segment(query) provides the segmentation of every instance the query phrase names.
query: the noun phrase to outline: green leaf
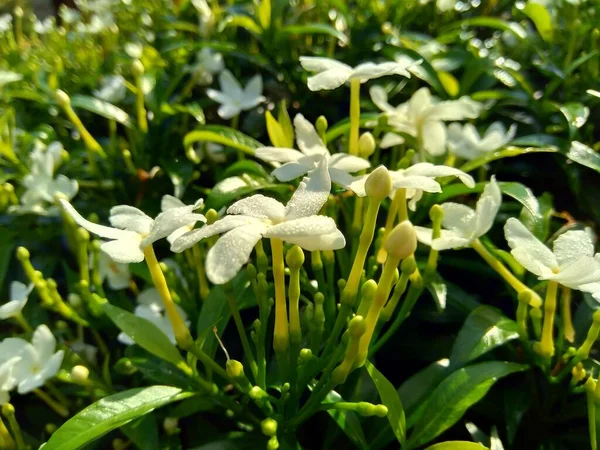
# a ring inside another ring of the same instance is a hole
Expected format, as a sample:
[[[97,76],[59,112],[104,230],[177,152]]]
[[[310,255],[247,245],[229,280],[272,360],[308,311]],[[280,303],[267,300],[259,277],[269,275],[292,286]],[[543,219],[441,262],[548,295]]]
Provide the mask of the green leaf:
[[[480,157],[464,163],[459,169],[466,172],[470,172],[493,161],[509,157],[513,157],[531,153],[548,152],[557,152],[558,150],[552,147],[519,147],[511,146],[499,151],[490,152]]]
[[[410,72],[419,78],[431,85],[431,86],[440,96],[447,97],[448,93],[447,89],[442,83],[437,72],[425,57],[413,50],[408,48],[395,48],[394,50],[405,57],[407,57],[414,62],[421,61],[421,63],[410,68]]]
[[[240,27],[245,29],[251,33],[260,36],[263,31],[261,27],[251,17],[242,15],[233,15],[227,17],[223,23],[223,27]]]
[[[181,104],[176,104],[172,105],[164,102],[161,106],[161,112],[166,113],[164,114],[174,115],[178,113],[190,114],[200,125],[205,125],[205,117],[204,112],[202,108],[199,103],[195,102],[183,105]]]
[[[123,110],[112,104],[94,97],[78,95],[71,98],[71,104],[73,107],[80,108],[99,115],[122,124],[123,126],[131,127],[132,125],[129,115]]]
[[[265,114],[266,126],[269,137],[271,142],[273,146],[283,148],[287,147],[287,140],[284,132],[281,126],[273,116],[270,111],[266,111]]]
[[[432,296],[440,312],[446,309],[448,292],[448,289],[445,281],[437,271],[433,278],[426,287]]]
[[[402,446],[406,438],[406,422],[405,415],[400,398],[395,388],[387,378],[383,375],[368,361],[365,362],[365,367],[374,383],[382,402],[388,409],[387,417],[390,423],[393,432]]]
[[[278,122],[282,129],[286,138],[286,147],[293,148],[294,144],[294,139],[295,135],[294,128],[287,109],[286,101],[282,100],[279,107],[278,114]]]
[[[534,212],[524,207],[519,216],[520,221],[539,239],[543,242],[548,238],[550,231],[550,224],[554,210],[553,205],[552,197],[549,193],[545,193],[537,199],[537,210]]]
[[[529,1],[522,11],[526,15],[531,19],[541,37],[547,42],[551,42],[553,38],[553,28],[551,15],[543,5],[539,3]]]
[[[426,448],[425,450],[489,450],[489,448],[484,446],[480,444],[467,441],[447,441],[441,443],[435,444]]]
[[[315,23],[308,23],[310,24],[296,25],[289,25],[281,28],[278,32],[284,35],[304,35],[325,34],[334,37],[344,44],[348,43],[348,37],[342,32],[327,24]]]
[[[495,361],[491,362],[483,362],[459,369],[443,380],[434,390],[424,406],[406,446],[410,450],[425,444],[438,436],[457,422],[470,407],[482,399],[497,380],[510,374],[528,369],[529,366],[506,362]]]
[[[148,414],[123,426],[121,429],[131,442],[132,441],[140,450],[159,450],[159,433],[156,418],[153,414]]]
[[[8,270],[10,265],[11,257],[13,252],[14,244],[6,235],[3,242],[0,245],[0,286],[4,286],[4,281]]]
[[[594,170],[600,173],[600,155],[591,148],[582,143],[577,141],[573,141],[566,155],[570,159],[578,163]]]
[[[198,142],[211,142],[220,144],[234,148],[250,155],[254,155],[254,149],[264,146],[261,143],[239,131],[228,127],[216,125],[207,125],[196,129],[196,130],[186,134],[184,138],[184,146],[186,149]]]
[[[126,334],[140,346],[152,354],[181,368],[186,366],[184,361],[180,353],[165,334],[155,325],[146,319],[135,315],[110,304],[106,303],[102,306],[104,311],[120,330]]]
[[[259,177],[266,178],[270,177],[261,164],[257,162],[252,160],[247,159],[237,161],[228,166],[223,172],[223,178],[231,177],[235,176],[248,175],[253,175]]]
[[[460,91],[460,87],[459,83],[455,77],[451,73],[442,71],[437,72],[438,77],[444,88],[450,97],[457,97]]]
[[[263,29],[269,29],[271,22],[271,0],[260,0],[257,9],[257,14],[260,24]]]
[[[335,422],[355,445],[362,450],[366,450],[370,448],[367,442],[359,419],[356,413],[352,411],[329,409],[326,411]],[[340,394],[333,390],[328,393],[323,402],[324,403],[336,403],[344,401]]]
[[[139,417],[167,404],[187,397],[192,394],[182,392],[181,389],[168,386],[152,386],[143,388],[137,388],[115,394],[104,398],[87,407],[70,419],[55,432],[44,446],[44,450],[76,450],[109,432],[126,424]]]
[[[582,127],[586,122],[589,116],[590,112],[589,108],[580,103],[573,102],[561,105],[555,104],[554,105],[563,115],[568,123],[570,140],[574,138],[578,129]]]
[[[470,27],[476,27],[491,28],[512,33],[514,36],[522,40],[526,39],[527,35],[526,31],[519,24],[492,17],[485,17],[475,17],[455,22],[449,25],[440,31],[444,33],[451,29]]]
[[[481,305],[474,310],[467,318],[458,334],[451,351],[449,371],[452,371],[511,340],[518,338],[518,328],[516,322],[506,317],[497,310],[487,305]]]

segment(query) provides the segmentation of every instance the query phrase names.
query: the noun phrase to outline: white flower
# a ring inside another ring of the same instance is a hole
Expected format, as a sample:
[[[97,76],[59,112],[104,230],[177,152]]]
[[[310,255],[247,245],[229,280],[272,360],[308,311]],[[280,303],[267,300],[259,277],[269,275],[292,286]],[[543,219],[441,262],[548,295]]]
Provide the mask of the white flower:
[[[97,359],[98,347],[90,344],[85,343],[85,341],[78,339],[70,344],[70,349],[88,362],[94,365],[97,365]]]
[[[51,31],[54,27],[55,22],[53,17],[48,17],[42,21],[38,20],[34,23],[34,31],[39,34],[45,34]]]
[[[0,344],[0,363],[5,362],[10,357],[18,357],[21,359],[15,363],[12,368],[12,376],[14,377],[18,392],[24,394],[29,392],[44,385],[47,380],[55,376],[59,369],[62,363],[64,355],[64,351],[60,350],[56,352],[56,339],[46,325],[40,325],[34,332],[30,343],[20,338],[8,338],[3,340]]]
[[[578,289],[579,286],[600,281],[600,255],[594,256],[594,247],[591,237],[585,230],[572,230],[560,235],[553,243],[553,251],[535,237],[518,219],[509,218],[504,227],[506,240],[511,248],[511,253],[518,262],[526,269],[536,275],[541,280],[551,280],[571,288]]]
[[[127,92],[125,84],[125,79],[120,75],[113,75],[109,76],[104,76],[102,84],[98,90],[93,91],[94,96],[104,101],[111,103],[119,103],[124,100]]]
[[[436,165],[429,163],[417,163],[406,169],[401,169],[389,172],[392,182],[392,191],[389,197],[393,198],[394,192],[398,189],[402,188],[406,189],[406,198],[412,200],[409,204],[411,210],[415,210],[416,204],[422,197],[423,192],[436,193],[442,192],[441,185],[434,179],[439,177],[454,176],[458,177],[467,187],[472,188],[475,184],[473,178],[464,172],[450,166]],[[364,175],[356,178],[351,185],[351,189],[360,197],[366,196],[365,183],[368,175]]]
[[[0,16],[0,33],[10,30],[12,22],[12,15],[10,14],[3,14],[1,15]]]
[[[218,53],[207,47],[206,47],[196,54],[196,64],[192,66],[192,70],[199,83],[204,84],[208,84],[212,83],[212,76],[219,73],[224,70],[224,62],[222,54]]]
[[[403,132],[421,140],[423,149],[433,156],[439,156],[445,152],[446,144],[446,129],[443,121],[462,120],[466,118],[478,118],[483,106],[467,97],[462,97],[458,100],[440,101],[432,97],[428,88],[424,87],[416,91],[409,101],[394,108],[388,102],[387,92],[381,86],[373,86],[370,90],[371,99],[382,111],[388,115],[388,124],[398,131]]]
[[[121,263],[113,261],[109,255],[101,251],[98,257],[98,272],[101,282],[107,281],[109,287],[113,290],[121,290],[129,287],[131,277],[128,264]]]
[[[448,202],[441,205],[443,209],[443,218],[442,223],[443,229],[440,237],[432,240],[432,229],[416,226],[417,237],[419,241],[437,250],[443,250],[467,247],[475,240],[487,233],[492,226],[501,203],[501,192],[499,186],[494,177],[490,181],[485,187],[482,194],[477,202],[475,210],[463,204]]]
[[[169,195],[163,195],[161,202],[161,211],[164,212],[178,208],[181,208],[186,206],[181,200],[176,197]],[[194,228],[196,221],[193,221],[175,230],[167,237],[167,241],[171,244],[179,237],[186,233]],[[201,208],[203,204],[203,200],[200,199],[196,204],[197,205],[197,209]]]
[[[158,215],[154,220],[137,208],[126,205],[115,206],[111,209],[109,220],[113,228],[93,223],[83,218],[68,201],[61,198],[60,202],[65,210],[75,221],[79,225],[92,233],[109,240],[99,247],[116,262],[125,263],[140,262],[144,260],[143,249],[158,240],[166,237],[179,228],[187,224],[198,221],[206,222],[205,216],[192,212],[203,203],[199,201],[192,205],[171,209]]]
[[[218,285],[231,280],[248,260],[255,245],[262,238],[276,238],[297,245],[309,251],[320,250],[335,250],[345,246],[345,239],[332,218],[317,215],[328,198],[331,182],[328,175],[326,163],[323,159],[310,174],[309,178],[304,179],[286,206],[274,199],[259,194],[240,200],[228,208],[228,215],[213,224],[185,234],[174,242],[171,249],[176,252],[180,252],[192,246],[202,239],[221,233],[225,233],[209,251],[206,260],[206,270],[209,280]]]
[[[10,401],[9,391],[15,387],[16,381],[12,375],[12,371],[14,366],[20,359],[20,357],[14,357],[12,358],[0,363],[0,406]]]
[[[513,139],[516,133],[516,125],[512,124],[508,131],[501,122],[493,122],[481,137],[474,125],[468,123],[463,126],[457,123],[453,123],[449,125],[447,130],[448,146],[450,152],[460,157],[471,160],[504,147]]]
[[[174,345],[176,342],[175,335],[170,321],[164,313],[164,309],[161,297],[156,288],[150,288],[143,291],[138,295],[137,300],[139,304],[134,310],[134,314],[151,322],[161,330],[169,339]],[[135,343],[127,334],[121,332],[118,336],[118,341],[126,345],[131,345]],[[189,326],[186,313],[177,305],[175,306],[179,314],[186,326]]]
[[[281,181],[289,181],[305,174],[316,167],[318,162],[324,159],[330,175],[331,181],[344,187],[348,187],[352,181],[351,173],[370,167],[370,163],[362,158],[344,153],[331,154],[319,136],[313,125],[304,118],[302,114],[297,114],[294,119],[294,124],[297,144],[300,151],[294,149],[271,147],[262,147],[255,150],[255,156],[266,161],[281,163],[285,163],[273,171],[272,175]]]
[[[242,87],[229,70],[224,70],[219,76],[220,91],[212,89],[207,90],[208,97],[221,104],[218,110],[219,116],[224,119],[230,119],[238,115],[243,111],[252,109],[265,100],[265,98],[262,94],[263,87],[261,75],[255,75],[248,83],[244,89]]]
[[[13,281],[10,286],[10,301],[0,306],[0,320],[16,317],[20,315],[28,300],[28,296],[31,292],[33,288],[33,283],[28,286],[18,281]]]
[[[362,84],[369,80],[389,75],[400,75],[410,78],[410,73],[406,70],[415,63],[401,63],[390,61],[382,63],[375,63],[369,62],[360,64],[354,68],[348,65],[329,58],[321,57],[308,57],[304,56],[299,58],[302,66],[305,70],[318,73],[308,78],[308,86],[311,91],[328,90],[334,89],[353,79],[359,79]]]
[[[441,12],[445,12],[453,10],[456,6],[457,0],[436,0],[436,5],[437,11]]]

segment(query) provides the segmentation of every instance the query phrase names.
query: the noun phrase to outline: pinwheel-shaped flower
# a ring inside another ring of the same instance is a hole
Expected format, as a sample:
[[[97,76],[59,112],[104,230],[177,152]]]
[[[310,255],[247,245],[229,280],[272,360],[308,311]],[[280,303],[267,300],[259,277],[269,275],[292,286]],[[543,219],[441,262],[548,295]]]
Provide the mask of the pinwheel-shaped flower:
[[[398,131],[411,135],[421,141],[423,149],[434,157],[444,154],[446,147],[446,128],[443,121],[452,121],[478,117],[482,109],[482,105],[465,96],[457,100],[439,101],[431,96],[429,89],[425,87],[417,90],[409,101],[394,108],[388,102],[387,92],[379,86],[371,87],[370,92],[372,100],[382,111],[388,115],[388,123]]]
[[[440,237],[432,240],[432,230],[424,227],[415,227],[418,240],[436,250],[443,250],[461,248],[471,245],[474,241],[488,232],[492,226],[496,215],[501,204],[501,189],[493,176],[491,181],[487,184],[474,209],[462,204],[448,202],[441,205],[444,213],[442,223],[443,229]]]
[[[369,62],[360,64],[354,68],[350,66],[330,58],[318,57],[300,57],[300,62],[303,68],[308,71],[318,73],[308,78],[308,86],[311,91],[328,90],[334,89],[349,81],[358,79],[361,84],[369,80],[389,75],[401,75],[410,78],[410,74],[407,69],[415,63],[395,62],[392,61],[380,63],[375,63]]]
[[[47,380],[55,376],[59,369],[62,363],[64,355],[64,350],[56,351],[56,339],[46,325],[41,325],[34,331],[31,343],[19,338],[8,338],[3,340],[0,344],[0,365],[10,358],[16,357],[20,358],[12,367],[12,376],[14,379],[19,393],[24,394],[32,391],[44,385]]]
[[[317,215],[328,198],[331,182],[328,175],[326,162],[322,160],[310,174],[309,178],[304,179],[286,206],[276,200],[259,194],[240,200],[228,208],[228,215],[211,225],[186,233],[174,242],[171,249],[176,252],[180,252],[192,246],[202,239],[221,233],[225,233],[209,251],[206,260],[207,277],[215,284],[221,284],[231,280],[248,260],[254,246],[261,238],[276,238],[297,245],[309,251],[320,250],[334,250],[344,247],[345,239],[332,218]]]
[[[474,159],[488,153],[505,147],[514,137],[516,133],[516,125],[512,124],[508,131],[501,122],[494,122],[488,128],[482,137],[473,125],[468,123],[462,126],[457,123],[450,124],[447,129],[448,145],[449,151],[458,156],[470,160]]]
[[[12,371],[14,366],[20,359],[20,357],[14,357],[12,358],[0,363],[0,406],[10,401],[9,391],[13,389],[15,386],[16,381],[12,375]]]
[[[109,240],[101,245],[101,249],[111,257],[115,262],[124,263],[140,262],[144,260],[144,254],[143,249],[160,239],[164,238],[183,226],[199,221],[206,222],[205,216],[192,212],[202,206],[202,199],[192,205],[184,206],[171,209],[161,213],[154,220],[137,208],[126,205],[115,206],[111,209],[109,220],[113,228],[93,223],[83,218],[68,201],[61,199],[60,201],[64,209],[75,221],[79,225],[92,233]]]
[[[13,281],[10,286],[10,301],[0,306],[0,320],[18,317],[21,313],[27,302],[29,294],[30,294],[33,288],[33,283],[28,286],[18,281]]]
[[[210,89],[207,90],[208,97],[221,104],[218,110],[219,116],[224,119],[230,119],[238,115],[243,111],[251,109],[266,100],[262,94],[263,88],[262,77],[259,75],[254,76],[243,89],[240,84],[229,70],[224,70],[219,76],[219,80],[221,91]]]
[[[516,218],[509,218],[504,227],[506,240],[511,248],[511,253],[518,262],[526,269],[537,276],[541,280],[551,280],[571,288],[578,289],[587,284],[600,282],[600,255],[594,256],[594,246],[591,238],[588,233],[582,230],[572,230],[560,235],[554,242],[552,251],[539,240]]]
[[[255,155],[259,158],[270,162],[285,163],[273,171],[272,175],[281,181],[289,181],[305,174],[314,169],[321,160],[325,162],[332,182],[347,188],[352,182],[353,177],[349,174],[370,167],[370,163],[362,158],[344,153],[331,154],[319,136],[313,125],[300,114],[297,114],[294,119],[294,125],[297,144],[300,151],[294,149],[271,147],[262,147],[255,150]]]

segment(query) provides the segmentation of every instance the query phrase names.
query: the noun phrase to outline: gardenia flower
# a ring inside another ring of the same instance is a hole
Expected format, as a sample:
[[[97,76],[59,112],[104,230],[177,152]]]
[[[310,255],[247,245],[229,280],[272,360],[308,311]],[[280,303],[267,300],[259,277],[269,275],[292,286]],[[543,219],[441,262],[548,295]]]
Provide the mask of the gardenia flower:
[[[121,263],[113,261],[109,255],[100,251],[98,263],[98,272],[101,282],[107,281],[109,287],[113,290],[121,290],[129,287],[131,277],[128,264]]]
[[[28,300],[28,296],[34,287],[32,283],[28,286],[18,281],[13,281],[10,286],[10,301],[0,306],[0,320],[16,317],[20,315]]]
[[[206,272],[210,281],[216,284],[222,284],[231,280],[248,260],[255,245],[262,238],[276,238],[297,245],[309,251],[339,249],[345,246],[345,239],[332,218],[324,216],[317,215],[329,196],[331,182],[328,175],[326,162],[322,160],[314,170],[301,183],[286,206],[274,199],[259,194],[240,200],[228,208],[228,215],[211,225],[186,233],[174,242],[171,249],[176,252],[180,252],[192,246],[202,239],[221,233],[225,233],[209,251],[206,260]]]
[[[482,194],[477,202],[475,210],[463,204],[448,202],[441,205],[443,209],[443,218],[442,223],[443,229],[440,237],[432,240],[432,230],[424,227],[415,226],[418,240],[438,251],[443,250],[460,248],[469,246],[473,241],[486,234],[492,226],[501,203],[501,189],[493,176],[491,181],[486,185]]]
[[[468,123],[463,126],[457,123],[453,123],[449,125],[447,130],[448,146],[450,152],[460,157],[471,160],[504,147],[513,139],[516,133],[516,125],[512,124],[508,131],[501,122],[493,122],[481,137],[474,125]]]
[[[439,101],[431,96],[429,89],[425,87],[416,91],[408,102],[402,104],[395,108],[388,103],[388,97],[386,91],[381,86],[374,86],[370,90],[372,100],[388,117],[388,124],[393,127],[399,132],[403,132],[421,140],[423,149],[433,156],[439,156],[445,152],[446,144],[446,129],[443,121],[462,120],[466,118],[477,118],[483,106],[467,97],[462,97],[457,100]]]
[[[67,200],[60,199],[61,204],[65,210],[75,221],[79,225],[92,233],[109,240],[99,247],[116,262],[125,263],[140,262],[144,260],[143,249],[160,239],[168,236],[182,226],[198,221],[206,222],[205,216],[192,212],[202,205],[201,199],[192,205],[174,208],[159,214],[154,220],[137,208],[126,205],[119,205],[111,208],[109,220],[113,228],[93,223],[83,218]]]
[[[13,389],[16,382],[12,374],[13,367],[20,359],[19,357],[15,357],[0,363],[0,406],[10,401],[9,391]]]
[[[56,339],[46,325],[40,325],[34,332],[30,343],[20,338],[6,338],[0,344],[0,364],[4,363],[10,357],[16,357],[21,358],[12,366],[12,375],[15,380],[18,392],[24,394],[32,391],[44,385],[47,380],[55,376],[59,369],[62,363],[64,355],[64,350],[56,351]]]
[[[352,182],[353,177],[349,174],[370,167],[370,163],[362,158],[344,153],[331,154],[319,136],[313,125],[301,114],[297,114],[294,119],[294,124],[297,144],[300,151],[294,149],[271,147],[262,147],[255,150],[255,155],[259,158],[270,162],[285,163],[273,171],[272,175],[281,181],[289,181],[305,174],[316,167],[317,163],[324,159],[332,182],[347,188]]]
[[[224,70],[219,77],[220,91],[212,89],[207,90],[208,97],[221,104],[218,110],[219,116],[224,119],[230,119],[238,115],[243,111],[252,109],[262,102],[266,100],[262,93],[263,87],[261,75],[255,75],[248,83],[244,89],[231,73],[229,70]]]
[[[389,75],[400,75],[410,78],[410,73],[406,70],[415,63],[401,63],[390,61],[382,63],[375,63],[369,62],[360,64],[354,68],[348,65],[332,59],[323,57],[308,57],[304,56],[299,58],[302,66],[305,70],[318,73],[308,78],[308,86],[311,91],[328,90],[334,89],[353,79],[359,79],[362,84],[369,80]]]
[[[553,243],[553,250],[549,249],[545,244],[540,241],[516,218],[509,218],[504,228],[507,241],[512,250],[510,254],[526,269],[537,276],[541,280],[552,280],[570,288],[577,289],[581,286],[591,283],[600,282],[600,253],[594,257],[594,246],[591,238],[587,232],[582,230],[572,230],[560,235]]]
[[[143,291],[138,295],[137,300],[139,304],[134,310],[134,314],[149,321],[159,328],[169,339],[174,344],[176,344],[175,335],[171,324],[168,318],[164,313],[164,308],[159,292],[154,288],[150,288]],[[126,345],[131,345],[135,343],[127,334],[121,332],[117,339],[122,343]],[[179,314],[186,326],[190,325],[186,314],[179,306],[175,305]]]
[[[94,96],[104,101],[111,103],[120,103],[125,99],[127,91],[125,84],[125,79],[120,75],[111,75],[103,78],[103,82],[99,89],[93,92]]]

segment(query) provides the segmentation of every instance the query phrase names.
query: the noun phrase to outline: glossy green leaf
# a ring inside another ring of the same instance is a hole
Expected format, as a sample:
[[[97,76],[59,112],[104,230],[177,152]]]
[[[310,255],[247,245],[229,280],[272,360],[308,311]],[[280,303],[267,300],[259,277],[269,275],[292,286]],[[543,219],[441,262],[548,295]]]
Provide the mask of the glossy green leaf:
[[[460,86],[458,81],[452,74],[448,72],[438,71],[437,73],[438,77],[444,88],[450,97],[456,97],[460,92]]]
[[[519,216],[520,221],[539,239],[543,242],[548,238],[550,231],[550,224],[554,210],[553,205],[552,197],[549,193],[545,193],[537,199],[537,209],[534,213],[530,209],[524,208],[521,212]]]
[[[497,310],[487,305],[481,305],[474,310],[467,318],[460,330],[452,348],[450,356],[450,371],[457,369],[486,353],[507,342],[518,338],[518,328],[516,322],[506,317]]]
[[[348,37],[342,32],[327,24],[315,23],[308,23],[310,24],[296,25],[289,25],[281,28],[278,32],[284,35],[304,35],[325,34],[333,37],[345,44],[348,42]]]
[[[432,280],[428,283],[427,288],[434,300],[440,312],[446,309],[448,292],[447,286],[444,280],[439,273],[436,272]]]
[[[481,400],[497,380],[510,374],[528,369],[529,366],[506,362],[493,361],[491,362],[483,362],[459,369],[443,380],[434,390],[424,406],[407,443],[406,448],[413,449],[423,445],[435,438],[456,423],[472,405]]]
[[[145,450],[159,450],[160,448],[159,433],[156,418],[154,414],[150,413],[121,427],[121,430],[127,437],[131,441],[140,449]]]
[[[78,95],[71,97],[71,105],[75,108],[80,108],[99,115],[111,120],[113,120],[127,127],[131,127],[132,125],[129,115],[123,110],[112,104],[94,97]]]
[[[425,450],[489,450],[489,448],[484,446],[480,444],[467,441],[447,441],[441,443],[435,444],[426,448]]]
[[[176,104],[172,105],[164,102],[161,106],[161,112],[166,113],[164,114],[174,115],[178,113],[190,114],[199,124],[204,125],[205,123],[205,117],[204,112],[202,108],[198,102],[192,102],[194,103],[183,104]]]
[[[556,152],[558,149],[551,147],[521,147],[511,146],[504,149],[488,153],[480,157],[464,163],[459,169],[466,172],[470,172],[493,161],[505,158],[518,156],[526,154],[549,152]]]
[[[404,410],[399,396],[395,388],[387,378],[382,374],[368,361],[365,362],[365,367],[371,378],[379,394],[381,401],[388,409],[387,417],[393,432],[402,446],[406,439],[406,420]]]
[[[591,148],[586,145],[582,143],[577,141],[573,141],[569,149],[566,154],[568,158],[578,163],[594,170],[600,173],[600,155]]]
[[[526,39],[527,35],[526,31],[518,23],[505,21],[501,19],[492,17],[475,17],[463,20],[448,25],[447,29],[470,27],[476,27],[491,28],[509,32],[513,34],[516,37],[523,40]]]
[[[248,154],[253,155],[255,149],[263,146],[261,143],[239,131],[232,128],[215,125],[207,125],[196,129],[196,130],[186,134],[184,138],[184,146],[186,149],[198,142],[210,142],[220,144],[234,148]]]
[[[359,419],[356,413],[352,411],[331,409],[328,409],[327,412],[334,421],[357,447],[362,450],[366,450],[370,448],[367,442]],[[340,394],[335,391],[330,391],[322,403],[335,403],[344,401]]]
[[[567,121],[569,128],[569,135],[572,140],[576,136],[577,130],[583,126],[586,122],[589,116],[590,111],[588,107],[580,103],[573,103],[575,102],[561,105],[555,105],[558,109],[563,115]]]
[[[154,355],[177,366],[186,365],[180,353],[165,334],[155,325],[148,320],[121,309],[106,302],[102,307],[104,311],[117,327],[131,338],[138,345]]]
[[[529,1],[523,9],[523,13],[532,20],[538,32],[543,39],[548,42],[552,41],[553,37],[553,27],[551,15],[543,4]]]
[[[287,141],[286,136],[281,126],[278,122],[273,116],[270,111],[265,111],[265,118],[267,131],[271,142],[273,146],[283,148],[287,147]]]
[[[288,112],[287,107],[285,100],[282,100],[279,107],[277,120],[282,129],[286,139],[285,141],[286,147],[290,148],[294,148],[294,143],[295,131],[290,117]]]
[[[44,446],[44,450],[76,450],[109,432],[124,425],[145,414],[169,403],[183,399],[191,394],[180,391],[181,389],[168,386],[152,386],[143,388],[137,388],[111,395],[100,400],[87,407],[70,419],[55,432]]]

